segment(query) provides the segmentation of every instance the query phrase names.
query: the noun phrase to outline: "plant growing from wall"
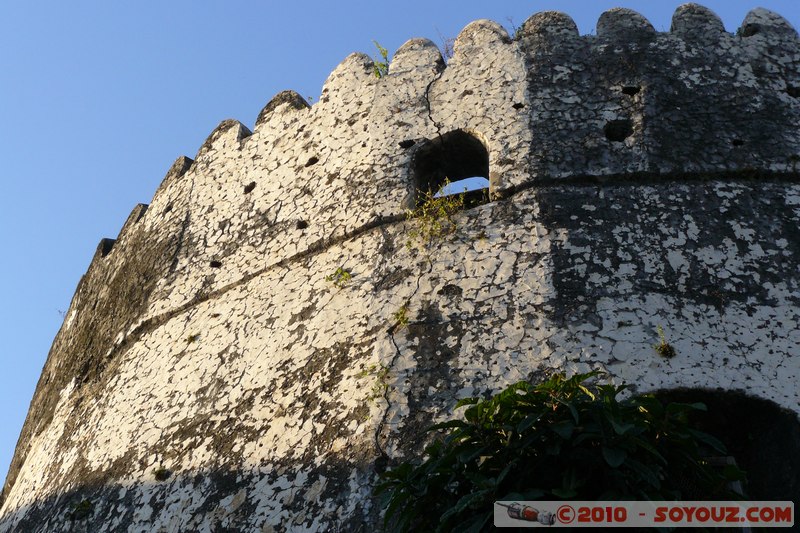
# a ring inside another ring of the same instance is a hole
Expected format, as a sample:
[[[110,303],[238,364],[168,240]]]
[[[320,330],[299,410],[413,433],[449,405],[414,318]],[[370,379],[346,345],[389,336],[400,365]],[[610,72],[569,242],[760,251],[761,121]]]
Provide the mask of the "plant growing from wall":
[[[93,503],[88,499],[84,499],[71,505],[71,510],[67,514],[67,518],[72,521],[77,520],[82,520],[92,515],[94,511]]]
[[[654,345],[654,349],[659,356],[666,358],[671,358],[676,357],[677,353],[675,349],[672,345],[667,342],[664,330],[660,325],[657,328],[660,340],[659,344]]]
[[[512,16],[507,16],[505,20],[509,23],[507,28],[509,31],[509,35],[511,39],[514,39],[519,29]]]
[[[346,270],[342,267],[338,267],[334,273],[329,275],[325,277],[325,280],[334,284],[338,288],[342,288],[350,282],[352,278],[352,274]]]
[[[158,481],[165,481],[171,477],[171,471],[161,466],[153,470],[154,478]]]
[[[446,37],[437,29],[441,44],[441,51],[443,59],[447,62],[453,57],[454,53],[455,38],[451,37]]]
[[[743,479],[743,472],[734,467],[714,469],[704,457],[724,454],[724,446],[716,438],[692,428],[687,421],[691,412],[705,409],[704,404],[663,403],[649,395],[620,400],[616,397],[627,387],[589,383],[600,373],[594,372],[567,378],[559,374],[538,385],[521,381],[488,399],[470,398],[459,401],[457,408],[467,407],[462,418],[435,425],[430,429],[445,431],[425,450],[426,458],[418,463],[404,462],[384,473],[376,491],[385,509],[385,525],[392,531],[480,531],[492,521],[494,501],[526,500],[699,499],[726,499],[734,496],[726,486],[734,479]]]
[[[375,371],[375,380],[371,392],[371,400],[373,401],[376,399],[385,395],[389,387],[389,368],[382,365]]]
[[[360,380],[368,376],[374,376],[374,382],[371,388],[367,401],[371,403],[385,394],[388,389],[389,383],[389,368],[384,365],[377,365],[373,364],[361,372],[357,376]]]
[[[415,209],[407,211],[407,219],[415,224],[409,232],[409,238],[406,244],[408,248],[412,248],[416,245],[422,248],[426,248],[439,242],[445,237],[457,231],[457,225],[453,218],[456,213],[464,208],[465,202],[465,193],[446,195],[437,195],[429,190],[421,193],[421,201]],[[446,179],[439,193],[447,188],[450,182]]]
[[[373,42],[378,50],[381,59],[373,58],[373,71],[376,78],[381,78],[389,74],[389,69],[388,50],[380,45],[377,41],[373,40]]]
[[[398,328],[402,328],[407,326],[409,322],[408,311],[408,304],[403,304],[392,316],[396,323]]]

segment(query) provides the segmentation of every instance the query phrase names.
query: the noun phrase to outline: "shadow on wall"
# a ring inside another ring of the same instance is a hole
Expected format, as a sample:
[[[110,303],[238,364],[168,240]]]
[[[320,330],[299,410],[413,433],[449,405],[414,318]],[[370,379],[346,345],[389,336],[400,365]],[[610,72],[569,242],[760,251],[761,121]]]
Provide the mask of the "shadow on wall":
[[[690,319],[734,332],[753,323],[734,324],[722,319],[728,308],[751,309],[755,306],[775,308],[769,286],[791,287],[800,281],[796,266],[800,261],[800,242],[795,214],[785,200],[797,185],[760,173],[739,172],[718,177],[693,174],[677,176],[684,181],[663,178],[634,179],[629,176],[595,180],[565,179],[532,190],[531,196],[545,235],[558,236],[550,240],[549,258],[556,297],[545,311],[551,319],[563,323],[603,320],[595,305],[603,298],[623,302],[652,295],[667,304],[658,313],[692,313]],[[706,262],[706,253],[735,264],[735,281],[722,278],[722,270]],[[685,239],[679,246],[674,239],[680,235]],[[793,303],[798,300],[787,291],[787,296]]]
[[[734,458],[738,466],[747,472],[748,485],[744,489],[749,500],[783,500],[800,501],[800,421],[795,414],[770,401],[748,396],[740,392],[682,388],[655,392],[656,397],[664,402],[703,403],[709,408],[707,412],[697,411],[691,417],[695,427],[719,438],[726,446],[729,456]]]
[[[28,532],[53,533],[108,531],[205,531],[224,532],[261,531],[318,530],[363,532],[375,529],[369,524],[378,522],[375,507],[368,498],[352,494],[348,480],[356,467],[343,461],[333,464],[318,478],[322,483],[303,483],[305,476],[288,472],[224,469],[174,473],[166,469],[158,469],[148,473],[149,479],[132,482],[113,482],[109,480],[84,484],[66,492],[55,494],[0,517],[0,533]],[[336,510],[353,506],[351,500],[363,501],[362,509],[355,508],[349,517],[339,517]]]

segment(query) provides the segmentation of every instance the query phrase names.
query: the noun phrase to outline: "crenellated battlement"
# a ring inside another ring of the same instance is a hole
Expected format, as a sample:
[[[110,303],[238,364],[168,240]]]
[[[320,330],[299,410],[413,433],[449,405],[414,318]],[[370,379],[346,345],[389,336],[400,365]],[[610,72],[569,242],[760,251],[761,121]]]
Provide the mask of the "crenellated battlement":
[[[748,13],[736,34],[727,33],[717,15],[702,6],[687,3],[676,9],[669,32],[657,32],[645,18],[629,9],[611,9],[599,18],[595,34],[581,35],[570,16],[555,12],[535,13],[512,36],[495,21],[477,20],[460,31],[449,59],[429,39],[410,39],[395,52],[386,75],[376,79],[372,58],[356,52],[335,67],[313,106],[292,90],[279,93],[259,112],[252,128],[228,119],[212,131],[193,159],[178,157],[149,203],[135,206],[116,239],[102,239],[47,358],[4,488],[0,531],[67,531],[63,506],[88,497],[93,503],[92,527],[131,530],[237,528],[241,531],[371,529],[381,518],[368,496],[378,471],[392,461],[420,453],[428,424],[448,418],[458,399],[496,390],[511,382],[557,372],[600,370],[640,392],[687,389],[688,398],[719,388],[754,410],[744,425],[765,429],[745,450],[773,447],[781,468],[759,466],[760,500],[800,498],[800,455],[781,456],[797,445],[798,387],[800,328],[800,36],[781,16],[761,8]],[[454,231],[434,242],[410,243],[417,222],[406,217],[425,191],[436,191],[446,181],[478,176],[489,180],[487,201],[454,215]],[[662,330],[678,355],[666,361],[653,352]],[[762,428],[766,420],[783,420],[787,428]],[[795,485],[768,476],[788,471]],[[347,272],[346,281],[331,282],[335,272]]]
[[[238,151],[242,157],[277,158],[272,164],[280,178],[262,184],[258,189],[312,188],[313,195],[326,195],[317,176],[338,174],[352,186],[341,188],[330,200],[347,205],[369,197],[363,208],[374,219],[401,215],[416,193],[410,170],[416,149],[440,135],[455,130],[469,131],[485,145],[490,157],[491,190],[495,197],[551,179],[627,177],[633,179],[760,171],[771,174],[796,174],[800,160],[800,73],[800,41],[796,31],[779,15],[759,8],[748,13],[736,35],[726,33],[719,18],[705,7],[687,3],[675,11],[670,32],[658,33],[642,15],[623,8],[609,10],[598,19],[596,35],[580,36],[573,20],[557,12],[538,13],[527,20],[512,39],[503,27],[491,21],[477,21],[464,28],[455,41],[455,53],[446,65],[437,47],[426,39],[412,39],[398,49],[391,62],[389,75],[377,81],[373,75],[372,60],[363,54],[351,54],[328,76],[319,103],[312,106],[291,90],[276,95],[259,114],[253,134],[239,123],[224,121],[208,138],[196,157],[195,174]],[[325,152],[332,153],[335,139],[343,157],[321,157]],[[307,172],[306,163],[315,157],[323,162]],[[358,181],[363,172],[373,172],[369,181]],[[289,145],[297,160],[286,160]]]
[[[750,11],[737,34],[728,34],[716,14],[694,3],[677,8],[669,32],[659,33],[637,12],[620,8],[607,11],[598,19],[596,35],[580,35],[570,16],[556,12],[537,13],[526,20],[512,39],[500,24],[485,19],[471,23],[456,37],[453,56],[446,64],[437,46],[427,39],[411,39],[395,52],[387,77],[376,79],[371,58],[361,53],[348,56],[327,78],[319,102],[312,106],[292,90],[278,93],[258,115],[253,132],[237,121],[225,120],[210,134],[193,160],[180,157],[153,198],[152,225],[163,219],[163,211],[179,200],[188,209],[214,203],[213,213],[194,218],[198,224],[224,225],[241,201],[287,231],[274,236],[267,247],[292,253],[385,220],[400,220],[426,182],[414,172],[417,151],[448,132],[465,131],[483,144],[489,157],[488,178],[493,199],[555,180],[620,179],[646,182],[749,175],[796,177],[800,165],[800,37],[781,16],[763,9]],[[229,208],[223,210],[215,197],[220,189],[230,190],[222,198]],[[283,206],[272,216],[265,214],[276,205]],[[275,251],[274,262],[285,258]]]

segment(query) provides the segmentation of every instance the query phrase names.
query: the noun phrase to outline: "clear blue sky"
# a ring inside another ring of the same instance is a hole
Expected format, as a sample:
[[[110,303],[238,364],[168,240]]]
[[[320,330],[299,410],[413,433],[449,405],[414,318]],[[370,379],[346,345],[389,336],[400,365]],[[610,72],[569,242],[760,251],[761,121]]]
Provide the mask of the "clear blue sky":
[[[3,281],[0,332],[0,474],[4,477],[43,363],[78,282],[102,237],[114,238],[135,203],[148,203],[172,161],[182,153],[192,158],[208,134],[222,119],[235,118],[251,127],[260,110],[279,90],[292,89],[316,99],[329,72],[352,51],[374,52],[373,38],[392,52],[410,37],[454,36],[470,21],[487,17],[508,26],[521,24],[533,13],[554,8],[572,15],[583,34],[592,32],[600,12],[615,6],[630,7],[645,15],[659,31],[667,31],[677,1],[558,1],[486,0],[375,2],[343,0],[289,3],[248,0],[233,2],[202,0],[140,0],[136,2],[8,0],[0,5],[0,174],[3,205],[0,211],[0,271]],[[749,9],[762,5],[781,14],[800,28],[799,0],[709,0],[704,3],[722,17],[728,31],[735,31]]]

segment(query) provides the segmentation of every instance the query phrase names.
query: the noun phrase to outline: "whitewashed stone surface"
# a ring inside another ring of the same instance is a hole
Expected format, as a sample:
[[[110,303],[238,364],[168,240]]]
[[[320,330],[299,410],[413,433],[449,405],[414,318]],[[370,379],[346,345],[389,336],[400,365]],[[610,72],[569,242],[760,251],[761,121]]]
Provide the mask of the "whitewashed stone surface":
[[[370,489],[386,462],[420,453],[427,425],[451,416],[457,400],[556,371],[571,373],[599,369],[643,392],[683,387],[736,390],[800,413],[800,270],[800,39],[782,17],[758,8],[748,15],[738,35],[725,33],[716,15],[692,3],[677,9],[670,33],[657,33],[639,14],[619,9],[602,15],[596,35],[580,36],[568,16],[551,12],[533,15],[512,39],[496,22],[476,21],[462,30],[447,66],[432,42],[414,38],[396,52],[387,77],[376,79],[369,57],[353,53],[331,73],[319,102],[311,107],[293,92],[280,93],[259,116],[253,132],[234,120],[222,122],[194,158],[178,158],[149,205],[136,207],[115,241],[104,240],[81,282],[45,365],[3,492],[0,531],[368,531],[380,522]],[[426,251],[405,246],[413,223],[404,214],[415,198],[414,155],[427,142],[458,128],[475,136],[488,150],[492,202],[458,213],[456,232]],[[673,359],[659,359],[654,350],[659,325],[679,354]],[[66,516],[82,498],[92,501],[93,513],[77,521]],[[325,279],[341,266],[353,275],[341,289]],[[406,304],[410,323],[400,328],[393,315]],[[612,122],[628,134],[616,141],[606,135]],[[385,367],[388,390],[375,388]],[[155,479],[159,467],[170,472],[167,480]]]

